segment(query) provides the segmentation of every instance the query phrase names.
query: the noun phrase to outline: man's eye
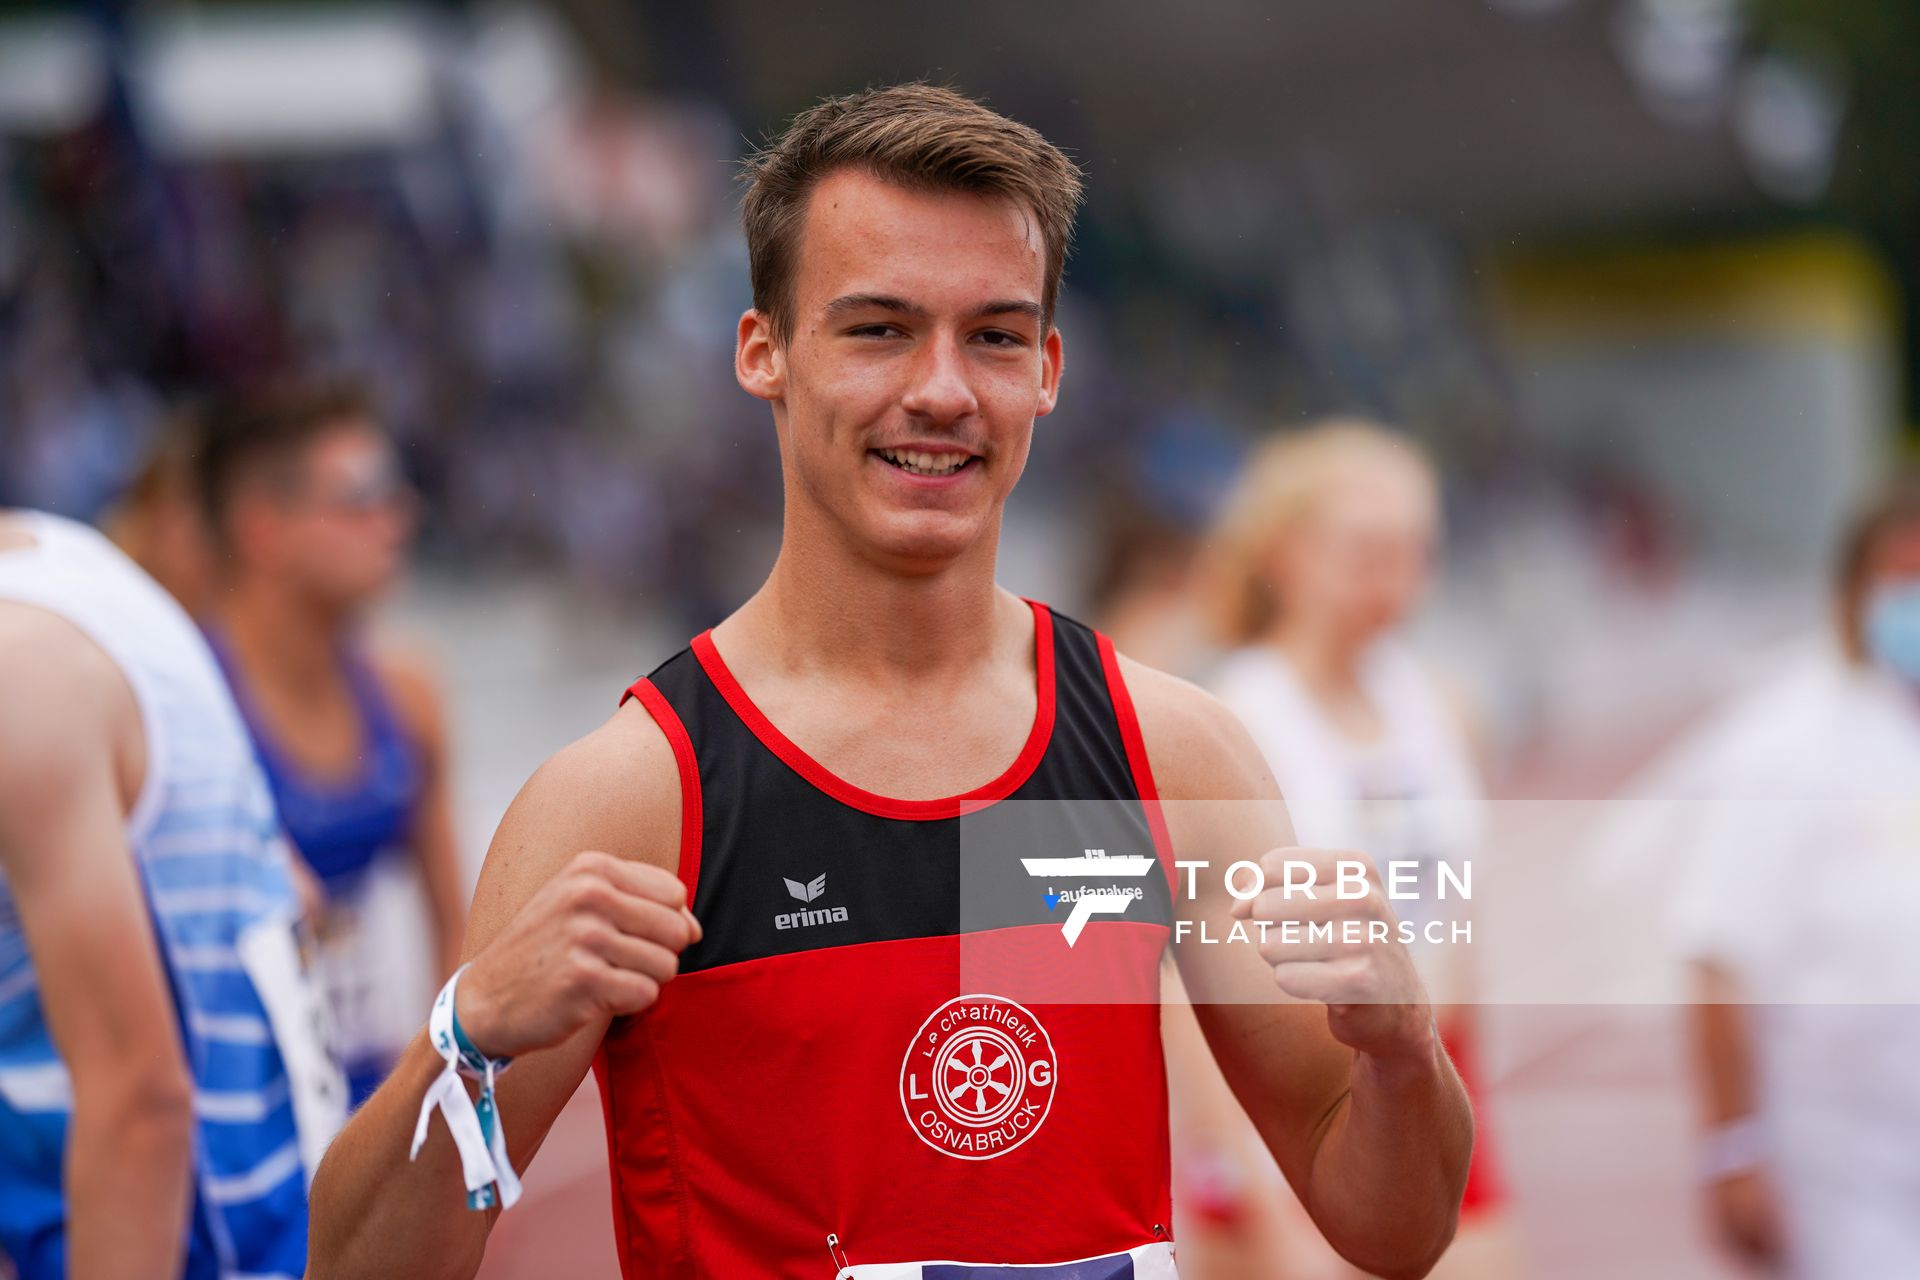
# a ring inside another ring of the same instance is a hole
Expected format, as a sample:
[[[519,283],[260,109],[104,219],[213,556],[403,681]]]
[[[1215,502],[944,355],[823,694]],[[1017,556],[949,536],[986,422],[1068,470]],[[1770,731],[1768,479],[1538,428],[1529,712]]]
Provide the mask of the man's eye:
[[[996,346],[1015,346],[1020,345],[1022,341],[1018,335],[1006,331],[994,330],[982,331],[978,336],[984,344]]]
[[[866,337],[888,337],[896,331],[895,326],[887,324],[873,324],[853,328],[848,331],[851,336]]]

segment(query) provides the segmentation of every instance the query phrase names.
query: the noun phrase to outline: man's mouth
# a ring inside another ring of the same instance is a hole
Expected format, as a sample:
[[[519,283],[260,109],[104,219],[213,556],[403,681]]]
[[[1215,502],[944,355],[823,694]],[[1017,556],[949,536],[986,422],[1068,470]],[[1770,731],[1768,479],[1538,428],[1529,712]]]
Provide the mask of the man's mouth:
[[[953,475],[975,461],[976,455],[963,452],[929,452],[906,449],[876,449],[871,451],[892,466],[914,475],[936,478]]]

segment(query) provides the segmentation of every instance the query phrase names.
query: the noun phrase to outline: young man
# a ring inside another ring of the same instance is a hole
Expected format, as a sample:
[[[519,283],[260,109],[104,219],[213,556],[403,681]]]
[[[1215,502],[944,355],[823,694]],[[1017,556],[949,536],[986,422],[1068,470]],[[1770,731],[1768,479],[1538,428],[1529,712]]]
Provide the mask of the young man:
[[[214,554],[213,590],[203,624],[245,718],[289,836],[325,892],[316,920],[322,975],[354,1105],[370,1095],[410,1036],[421,995],[405,979],[411,957],[396,949],[396,938],[427,926],[438,983],[452,970],[464,924],[466,894],[454,844],[441,699],[431,670],[416,658],[368,644],[360,632],[366,613],[400,576],[411,529],[411,494],[367,400],[352,386],[292,382],[223,397],[205,412],[195,469]],[[417,865],[429,908],[422,922],[400,876],[405,859]]]
[[[345,1115],[345,1085],[320,1035],[318,995],[307,986],[291,929],[297,910],[289,853],[238,715],[201,637],[177,604],[95,531],[48,515],[0,511],[0,1249],[25,1280],[301,1275],[306,1247],[305,1175]]]
[[[454,1014],[477,1052],[521,1058],[498,1086],[509,1156],[520,1168],[591,1064],[607,1110],[620,1249],[626,1276],[945,1276],[959,1263],[1079,1277],[1171,1276],[1165,1091],[1154,991],[1177,895],[1152,877],[1139,915],[1095,921],[1079,940],[1135,999],[1026,1006],[989,984],[961,944],[998,935],[1037,958],[1022,974],[1067,958],[1057,913],[982,924],[962,913],[962,876],[1019,875],[990,850],[961,847],[961,814],[991,814],[1002,800],[1104,801],[1124,812],[1138,846],[1216,862],[1180,915],[1224,919],[1221,856],[1277,859],[1291,836],[1277,805],[1174,807],[1170,847],[1155,831],[1156,798],[1276,798],[1258,753],[1231,716],[1194,688],[1123,660],[1087,628],[1000,590],[993,579],[1001,512],[1060,384],[1064,345],[1051,320],[1080,183],[1074,167],[1039,135],[953,92],[914,84],[820,103],[752,162],[744,210],[756,295],[737,332],[738,381],[771,407],[785,474],[784,542],[767,584],[738,611],[638,684],[618,715],[540,769],[502,822],[478,888]],[[1471,1144],[1471,1117],[1405,953],[1396,947],[1276,951],[1277,967],[1251,946],[1203,946],[1181,960],[1223,1070],[1323,1230],[1346,1255],[1381,1276],[1420,1276],[1450,1240]],[[460,1158],[437,1120],[411,1164],[408,1141],[440,1062],[422,1039],[334,1146],[315,1186],[312,1276],[470,1276],[481,1261],[489,1215],[465,1212]],[[1293,903],[1287,911],[1387,919],[1379,894]],[[1240,907],[1278,916],[1276,891]],[[1271,999],[1274,984],[1328,1007]]]

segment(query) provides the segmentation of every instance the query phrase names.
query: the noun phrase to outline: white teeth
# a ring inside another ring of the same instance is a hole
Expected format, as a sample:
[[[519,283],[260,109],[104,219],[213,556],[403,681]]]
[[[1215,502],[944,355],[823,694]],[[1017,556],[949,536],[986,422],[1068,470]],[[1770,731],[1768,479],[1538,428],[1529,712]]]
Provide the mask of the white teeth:
[[[902,469],[914,474],[933,476],[949,475],[970,460],[970,455],[963,453],[929,453],[918,451],[891,449],[884,449],[879,452],[890,462]]]

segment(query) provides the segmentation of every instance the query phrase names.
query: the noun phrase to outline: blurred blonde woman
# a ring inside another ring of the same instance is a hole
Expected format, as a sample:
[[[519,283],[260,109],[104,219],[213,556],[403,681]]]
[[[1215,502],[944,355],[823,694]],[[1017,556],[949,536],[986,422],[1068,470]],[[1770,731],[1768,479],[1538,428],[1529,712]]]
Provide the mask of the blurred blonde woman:
[[[1202,553],[1199,589],[1217,639],[1230,649],[1210,683],[1258,742],[1285,796],[1301,844],[1362,850],[1378,862],[1418,860],[1427,887],[1434,863],[1467,861],[1481,845],[1485,796],[1462,720],[1398,635],[1426,592],[1439,534],[1439,491],[1432,464],[1410,440],[1373,424],[1328,422],[1272,439],[1253,455]],[[1183,1272],[1207,1280],[1352,1276],[1354,1272],[1321,1242],[1208,1059],[1189,1011],[1170,1008],[1167,1035],[1174,1097]],[[1433,1275],[1495,1280],[1519,1273],[1489,1158],[1484,1113],[1457,1242]],[[1463,1034],[1466,1010],[1444,1004],[1461,996],[1435,948],[1418,952],[1447,1044],[1471,1090],[1475,1078]],[[1423,924],[1435,907],[1428,892],[1420,901],[1396,902],[1402,917]]]

